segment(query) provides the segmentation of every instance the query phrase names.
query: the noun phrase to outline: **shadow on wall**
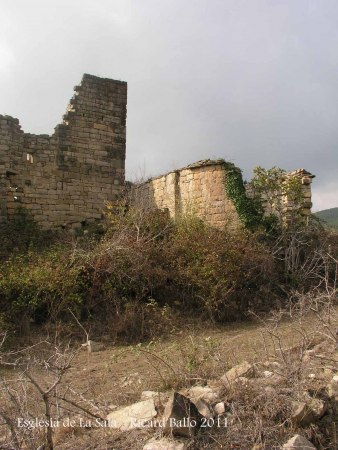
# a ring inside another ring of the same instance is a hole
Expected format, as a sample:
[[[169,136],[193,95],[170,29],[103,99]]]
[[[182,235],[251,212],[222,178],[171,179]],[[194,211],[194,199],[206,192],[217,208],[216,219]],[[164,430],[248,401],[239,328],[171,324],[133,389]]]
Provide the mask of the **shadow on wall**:
[[[144,183],[137,185],[132,188],[132,198],[135,203],[147,209],[167,209],[171,218],[175,219],[182,215],[187,215],[192,214],[208,223],[210,225],[219,228],[223,228],[230,223],[240,227],[239,217],[231,200],[227,197],[224,185],[226,173],[224,169],[224,160],[207,160],[199,161],[186,167],[152,179]]]
[[[307,219],[311,212],[311,183],[314,176],[302,168],[289,173],[282,172],[284,182],[292,181],[291,186],[295,184],[299,188],[300,192],[299,202],[295,202],[289,191],[278,184],[277,196],[282,206],[281,215],[273,209],[274,198],[269,189],[268,179],[262,193],[255,192],[255,188],[250,183],[243,185],[241,170],[232,164],[221,159],[217,160],[201,160],[184,168],[149,180],[133,187],[132,196],[134,202],[146,209],[167,209],[172,220],[182,215],[194,215],[214,227],[222,229],[226,226],[234,227],[249,226],[251,222],[247,219],[255,219],[255,223],[261,223],[263,215],[275,215],[287,224],[295,211]],[[262,210],[254,205],[256,197],[260,199]],[[232,189],[226,189],[230,185]]]

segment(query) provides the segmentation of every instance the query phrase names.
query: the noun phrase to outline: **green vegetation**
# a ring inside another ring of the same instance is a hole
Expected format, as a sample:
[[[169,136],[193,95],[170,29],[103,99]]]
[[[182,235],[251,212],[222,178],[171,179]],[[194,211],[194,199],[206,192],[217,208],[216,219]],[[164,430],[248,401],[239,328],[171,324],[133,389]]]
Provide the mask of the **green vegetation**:
[[[283,200],[287,197],[290,205],[293,205],[292,209],[288,208],[288,224],[292,224],[296,225],[301,222],[300,217],[302,198],[302,190],[301,179],[298,177],[288,177],[286,171],[277,167],[269,169],[265,169],[259,166],[254,169],[254,176],[251,181],[252,195],[248,196],[244,184],[241,170],[233,164],[224,161],[224,165],[226,173],[225,182],[225,188],[227,196],[232,200],[241,221],[245,228],[253,231],[263,228],[267,233],[279,227],[285,220],[285,207]],[[264,212],[263,210],[262,199],[264,199]],[[270,210],[270,214],[266,213]]]
[[[86,236],[75,238],[68,235],[59,236],[43,248],[34,241],[25,244],[25,248],[10,253],[0,266],[0,312],[3,326],[27,331],[32,323],[39,324],[49,321],[66,321],[71,318],[69,309],[78,315],[81,320],[91,323],[91,327],[114,324],[113,331],[116,336],[126,340],[139,340],[151,337],[153,333],[162,333],[175,315],[194,315],[214,321],[240,319],[250,308],[257,311],[270,308],[273,297],[274,262],[266,247],[253,238],[250,232],[241,229],[236,232],[220,231],[208,227],[194,217],[188,218],[174,224],[163,213],[145,213],[132,208],[127,214],[122,213],[113,216],[107,221],[105,233],[100,237]]]
[[[75,236],[65,232],[57,234],[41,231],[24,212],[0,230],[3,245],[0,262],[0,323],[3,329],[18,330],[24,335],[31,327],[49,323],[74,323],[73,313],[94,331],[105,329],[118,340],[134,342],[149,339],[171,329],[180,317],[194,317],[213,322],[220,322],[244,319],[250,310],[260,314],[282,303],[292,289],[306,290],[319,281],[325,272],[335,274],[334,268],[324,266],[328,251],[337,255],[337,236],[325,230],[313,220],[308,227],[276,228],[268,234],[262,226],[255,233],[245,228],[217,230],[209,227],[195,217],[187,217],[173,223],[164,211],[148,212],[136,207],[126,208],[123,201],[109,209],[105,223],[98,229],[94,227]],[[242,217],[249,228],[258,222],[259,215],[253,203],[245,203],[240,172],[229,166],[229,192],[238,195],[237,208],[243,208]]]
[[[249,229],[255,229],[262,224],[263,216],[263,212],[259,201],[256,199],[249,198],[246,193],[241,170],[233,164],[228,162],[224,162],[225,172],[226,170],[225,184],[225,188],[227,195],[233,202],[240,219],[244,226]]]
[[[254,176],[251,182],[255,196],[258,202],[264,200],[264,206],[265,214],[262,220],[262,223],[267,231],[272,229],[279,228],[281,224],[285,223],[286,215],[284,199],[287,198],[289,207],[287,213],[288,215],[287,220],[288,228],[298,227],[299,225],[303,226],[303,222],[300,215],[302,207],[302,186],[300,177],[288,177],[286,171],[277,167],[273,167],[267,170],[259,166],[254,169]]]
[[[10,222],[0,223],[0,237],[1,241],[0,250],[0,261],[15,253],[24,253],[29,250],[30,247],[39,248],[44,248],[48,243],[52,242],[56,234],[52,232],[42,232],[29,214],[26,209],[18,208],[14,217]]]
[[[334,208],[332,208],[320,211],[314,214],[317,217],[328,224],[329,226],[333,227],[338,228],[338,207]]]
[[[246,198],[241,173],[229,164],[227,188],[245,226],[220,230],[212,228],[193,216],[184,217],[174,223],[165,211],[148,211],[132,206],[124,199],[108,208],[105,222],[83,228],[76,233],[53,233],[40,230],[23,210],[12,221],[0,227],[0,238],[3,244],[0,257],[0,321],[3,399],[2,416],[9,435],[16,448],[37,447],[44,440],[52,448],[83,448],[83,435],[70,428],[66,437],[51,428],[26,430],[17,425],[17,417],[56,417],[62,410],[69,417],[79,417],[79,412],[104,420],[106,416],[107,392],[114,393],[113,405],[126,402],[132,394],[138,400],[140,388],[155,388],[148,364],[157,375],[156,389],[177,389],[213,379],[228,389],[220,376],[242,359],[257,363],[254,372],[259,376],[217,394],[234,408],[239,419],[227,430],[215,427],[196,435],[194,444],[203,449],[210,449],[210,438],[225,445],[240,442],[241,448],[253,447],[258,438],[268,448],[285,440],[295,428],[284,425],[291,422],[291,402],[306,400],[311,391],[320,399],[326,387],[322,374],[329,372],[328,379],[333,375],[333,353],[336,347],[336,326],[334,315],[337,293],[338,233],[321,225],[319,220],[310,219],[307,226],[296,220],[282,227],[275,213],[268,228],[254,201]],[[255,180],[257,190],[264,189],[264,179],[275,194],[268,197],[278,211],[280,195],[279,181],[285,174],[277,169],[267,171],[258,167]],[[84,331],[87,341],[98,338],[98,345],[111,342],[98,357],[77,358],[76,340],[83,339]],[[310,425],[309,432],[315,429],[322,442],[330,442],[331,413],[325,415],[325,421]],[[117,435],[119,448],[134,448],[131,442],[136,434]],[[109,437],[97,430],[89,436],[90,443],[101,445]],[[320,344],[320,360],[315,355],[309,360],[317,335],[327,339]],[[221,329],[217,336],[215,324],[238,320],[244,323]],[[297,194],[299,185],[295,183],[282,188]],[[318,374],[315,379],[308,375],[315,373],[313,361],[317,361]],[[247,320],[259,318],[259,328]],[[198,340],[189,332],[197,326]],[[272,382],[269,392],[261,382]],[[332,349],[323,359],[323,347]],[[124,344],[116,355],[118,343]],[[262,333],[262,341],[256,338]]]

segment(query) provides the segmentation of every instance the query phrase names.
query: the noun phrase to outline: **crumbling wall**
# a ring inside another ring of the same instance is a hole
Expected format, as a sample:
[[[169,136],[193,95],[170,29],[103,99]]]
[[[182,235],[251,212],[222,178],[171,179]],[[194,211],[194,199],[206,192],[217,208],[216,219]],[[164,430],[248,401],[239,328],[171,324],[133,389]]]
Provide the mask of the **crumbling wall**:
[[[0,116],[0,220],[11,219],[19,205],[31,212],[35,221],[45,228],[64,226],[78,227],[82,223],[101,218],[105,201],[113,200],[121,191],[124,183],[125,165],[127,83],[101,78],[85,74],[80,85],[74,88],[75,93],[69,104],[62,124],[56,126],[53,136],[28,134],[22,131],[18,120],[8,116]]]
[[[311,189],[312,179],[316,176],[303,169],[299,169],[284,174],[284,181],[287,185],[291,179],[298,179],[300,183],[300,194],[296,203],[293,197],[283,193],[283,180],[281,180],[281,185],[278,194],[269,192],[258,194],[251,183],[246,184],[246,190],[247,196],[253,198],[256,196],[260,197],[265,215],[269,215],[274,214],[278,216],[280,214],[283,216],[278,218],[288,223],[293,221],[295,217],[303,216],[306,220],[310,216],[312,205],[312,193]],[[280,206],[279,208],[272,205],[276,201]]]
[[[228,174],[224,160],[203,160],[162,176],[151,179],[146,182],[133,187],[133,201],[146,209],[167,209],[171,218],[175,219],[181,215],[192,214],[202,219],[212,226],[222,228],[226,225],[233,227],[239,227],[241,222],[233,201],[227,196],[225,186]],[[311,183],[314,176],[302,168],[286,175],[288,177],[299,177],[301,181],[302,197],[300,204],[301,208],[301,215],[308,216],[311,212]],[[285,195],[282,200],[286,223],[294,207],[294,203]],[[253,197],[257,195],[249,182],[246,186],[247,197]],[[266,214],[271,214],[270,203],[263,198],[262,206]]]
[[[233,204],[226,194],[224,186],[226,173],[224,169],[224,163],[220,160],[203,160],[188,166],[184,168],[150,180],[134,188],[133,197],[135,202],[146,208],[153,209],[168,209],[170,216],[175,219],[181,215],[192,214],[207,222],[209,225],[221,228],[228,224],[235,226],[239,225],[239,218]]]
[[[18,120],[8,116],[0,116],[0,221],[10,219],[19,206],[29,210],[36,222],[44,228],[63,226],[79,227],[83,223],[101,218],[105,202],[113,200],[123,191],[125,171],[127,86],[125,82],[100,78],[85,74],[80,85],[74,88],[75,93],[69,104],[62,124],[57,126],[53,135],[33,135],[22,131]],[[240,220],[233,201],[227,196],[225,186],[229,174],[225,169],[225,162],[221,160],[204,160],[156,178],[133,188],[134,200],[149,209],[167,209],[173,219],[180,215],[193,214],[212,225],[221,228],[228,224],[239,226]],[[311,211],[311,182],[313,176],[301,168],[287,176],[300,177],[302,186],[301,214],[307,216]],[[283,198],[286,219],[294,206],[288,197]],[[252,186],[247,184],[247,196],[255,195]],[[263,205],[269,215],[268,204],[263,197]]]
[[[287,177],[296,177],[300,179],[301,184],[301,188],[300,211],[301,215],[306,217],[310,216],[311,212],[312,204],[312,194],[311,187],[312,181],[315,176],[309,172],[304,169],[298,169],[287,174]],[[292,211],[295,206],[293,201],[285,195],[284,199],[284,203],[286,212],[286,220],[287,222],[292,215]]]

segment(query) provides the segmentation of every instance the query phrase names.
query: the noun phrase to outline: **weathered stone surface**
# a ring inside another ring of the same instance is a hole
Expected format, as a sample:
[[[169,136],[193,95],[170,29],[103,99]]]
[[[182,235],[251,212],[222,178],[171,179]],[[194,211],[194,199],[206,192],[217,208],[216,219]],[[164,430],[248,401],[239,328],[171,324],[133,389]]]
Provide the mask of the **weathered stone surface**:
[[[229,387],[237,380],[241,378],[249,378],[253,376],[254,376],[254,366],[245,361],[243,363],[233,367],[233,368],[226,372],[226,374],[221,377],[221,380]]]
[[[237,213],[233,204],[227,197],[224,187],[225,174],[223,162],[219,160],[204,160],[193,164],[180,170],[153,179],[148,182],[135,187],[134,192],[135,201],[144,205],[150,209],[168,209],[170,217],[174,218],[181,213],[186,214],[193,213],[213,226],[221,227],[230,221],[235,226],[240,224]]]
[[[304,426],[311,422],[312,418],[312,412],[311,410],[305,402],[293,402],[292,405],[292,411],[291,420],[296,424],[302,426]]]
[[[49,228],[65,226],[76,229],[86,222],[90,222],[101,218],[105,201],[113,200],[121,191],[124,180],[124,163],[125,159],[127,84],[124,82],[101,78],[85,74],[82,79],[80,86],[75,87],[75,93],[68,107],[62,124],[57,126],[53,135],[33,135],[22,131],[18,120],[8,116],[0,116],[0,221],[10,219],[19,206],[29,210],[35,220],[44,228]]]
[[[327,403],[322,400],[314,398],[309,402],[309,407],[310,407],[313,413],[313,416],[314,420],[318,420],[326,413],[327,409]]]
[[[148,399],[120,409],[109,414],[108,413],[107,419],[110,427],[122,430],[127,430],[135,428],[141,428],[150,421],[156,417],[157,413],[153,399]]]
[[[300,435],[295,435],[284,444],[282,448],[284,450],[316,450],[316,447],[309,441],[304,437]]]
[[[296,424],[303,427],[315,421],[320,419],[325,413],[327,408],[326,403],[319,399],[312,399],[306,402],[292,402],[292,413],[291,420]]]
[[[328,395],[333,398],[338,399],[338,375],[334,375],[332,379],[328,386]]]
[[[273,376],[274,374],[273,372],[269,371],[263,371],[262,374],[264,378],[269,378]]]
[[[186,450],[187,448],[187,443],[178,441],[176,440],[171,440],[167,438],[163,438],[158,440],[154,439],[151,439],[151,440],[147,442],[143,448],[143,450]]]
[[[18,206],[28,209],[42,228],[67,227],[73,230],[88,222],[100,219],[105,202],[113,200],[122,192],[125,176],[127,83],[84,74],[80,86],[74,87],[75,93],[68,106],[62,124],[57,125],[52,135],[35,135],[23,132],[17,119],[7,116],[0,115],[0,222],[13,216]],[[233,201],[228,197],[224,186],[228,175],[223,160],[208,160],[199,161],[181,169],[153,179],[134,188],[134,196],[137,203],[150,209],[168,210],[170,217],[192,213],[213,226],[221,228],[229,224],[233,227],[242,226]],[[299,178],[302,183],[302,200],[300,210],[305,216],[311,212],[311,174],[300,168],[286,176]],[[246,188],[248,197],[255,195],[253,186],[247,183]],[[285,196],[285,216],[288,212],[291,203]],[[269,215],[269,211],[263,200],[263,206]]]
[[[220,400],[219,395],[219,393],[215,390],[208,386],[194,386],[185,391],[183,394],[190,398],[192,400],[194,400],[201,399],[210,404],[216,403]]]
[[[169,399],[164,411],[163,418],[163,423],[164,427],[163,430],[165,434],[171,434],[175,436],[192,437],[196,432],[200,425],[202,417],[197,408],[188,398],[176,392],[174,392]]]
[[[218,403],[214,406],[214,410],[215,414],[220,415],[224,413],[225,411],[225,404],[224,402],[220,402]]]
[[[223,228],[227,225],[234,227],[240,226],[240,221],[235,207],[231,199],[227,197],[225,186],[227,174],[224,161],[207,159],[189,165],[183,168],[152,179],[133,188],[134,199],[138,203],[150,209],[168,210],[170,217],[174,219],[181,214],[192,213],[212,226]],[[311,212],[311,174],[300,168],[286,176],[301,178],[302,183],[307,178],[310,182],[308,185],[302,184],[302,199],[300,210],[302,214],[307,215]],[[247,195],[251,197],[255,196],[254,188],[249,182],[246,186]],[[285,215],[287,215],[290,207],[290,202],[285,196]],[[263,206],[267,214],[271,213],[268,205],[263,200]]]
[[[180,393],[184,395],[190,399],[194,403],[201,415],[207,418],[212,418],[214,415],[213,410],[211,406],[220,400],[219,393],[217,387],[215,390],[208,386],[195,386],[188,389],[182,390]]]
[[[268,368],[270,370],[274,372],[278,372],[278,373],[282,371],[282,365],[277,361],[269,361],[269,360],[264,362],[263,366]]]
[[[195,399],[197,400],[192,399],[190,400],[194,403],[198,410],[201,415],[209,419],[213,417],[214,415],[213,411],[207,402],[201,398]]]
[[[141,394],[141,400],[144,400],[151,399],[155,398],[159,396],[159,392],[157,391],[143,391]]]
[[[263,379],[264,384],[270,386],[279,386],[285,383],[285,378],[282,376],[275,374],[273,374],[273,375]]]

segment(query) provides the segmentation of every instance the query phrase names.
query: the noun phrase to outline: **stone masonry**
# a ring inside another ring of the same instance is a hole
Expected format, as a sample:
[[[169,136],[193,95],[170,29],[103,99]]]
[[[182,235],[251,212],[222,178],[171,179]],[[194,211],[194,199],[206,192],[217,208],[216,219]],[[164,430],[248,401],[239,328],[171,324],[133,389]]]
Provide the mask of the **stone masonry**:
[[[205,221],[210,225],[219,228],[223,228],[227,225],[234,227],[240,226],[240,220],[233,202],[227,196],[225,188],[226,173],[224,160],[202,160],[183,168],[149,180],[146,182],[133,187],[133,201],[147,209],[155,209],[168,210],[170,217],[175,219],[182,215],[192,214]],[[301,178],[302,192],[302,208],[301,213],[304,217],[311,213],[311,184],[313,176],[302,168],[287,175]],[[285,217],[289,210],[292,206],[287,198],[282,198],[285,205]],[[248,197],[255,195],[249,183],[246,187]],[[263,208],[266,206],[263,198]],[[266,210],[267,215],[272,212]]]
[[[28,210],[36,222],[43,228],[52,228],[62,226],[78,227],[85,223],[100,219],[105,202],[112,200],[121,192],[125,177],[127,83],[85,74],[80,85],[74,88],[75,93],[69,104],[62,124],[57,125],[53,136],[23,133],[17,119],[0,115],[0,221],[10,219],[19,206]]]
[[[282,205],[281,208],[283,216],[282,219],[286,223],[292,222],[293,215],[294,211],[300,209],[300,215],[307,219],[311,215],[312,201],[312,195],[311,186],[314,175],[304,169],[298,169],[285,174],[285,182],[288,182],[292,178],[299,178],[301,187],[300,203],[299,205],[295,205],[294,201],[286,195],[283,195],[281,189],[278,196]],[[265,215],[277,214],[271,204],[271,198],[274,198],[274,195],[270,193],[261,194],[260,197]],[[247,196],[252,198],[258,195],[250,182],[246,186],[246,192]]]
[[[114,200],[122,193],[125,183],[126,125],[127,83],[85,74],[80,85],[74,88],[75,93],[68,106],[62,124],[57,125],[53,136],[24,133],[21,129],[18,119],[0,115],[0,222],[11,219],[20,207],[29,211],[36,222],[43,228],[67,227],[76,228],[89,222],[101,219],[105,203]],[[226,196],[225,183],[227,174],[224,161],[207,159],[152,179],[132,188],[134,201],[145,208],[167,210],[173,219],[183,215],[192,214],[206,221],[209,225],[221,228],[229,224],[233,227],[240,226],[240,220],[233,202]],[[305,217],[311,213],[311,184],[313,176],[302,168],[287,175],[301,178],[303,196],[302,213]],[[289,199],[282,197],[286,217],[293,206]],[[246,186],[248,197],[255,194],[249,182]]]
[[[162,176],[150,180],[135,187],[133,195],[134,201],[147,209],[168,209],[170,217],[174,219],[182,215],[194,215],[206,221],[209,225],[221,228],[227,224],[238,225],[239,219],[234,206],[231,200],[227,198],[224,186],[224,180],[225,174],[223,160],[202,160],[179,170],[174,171]]]

